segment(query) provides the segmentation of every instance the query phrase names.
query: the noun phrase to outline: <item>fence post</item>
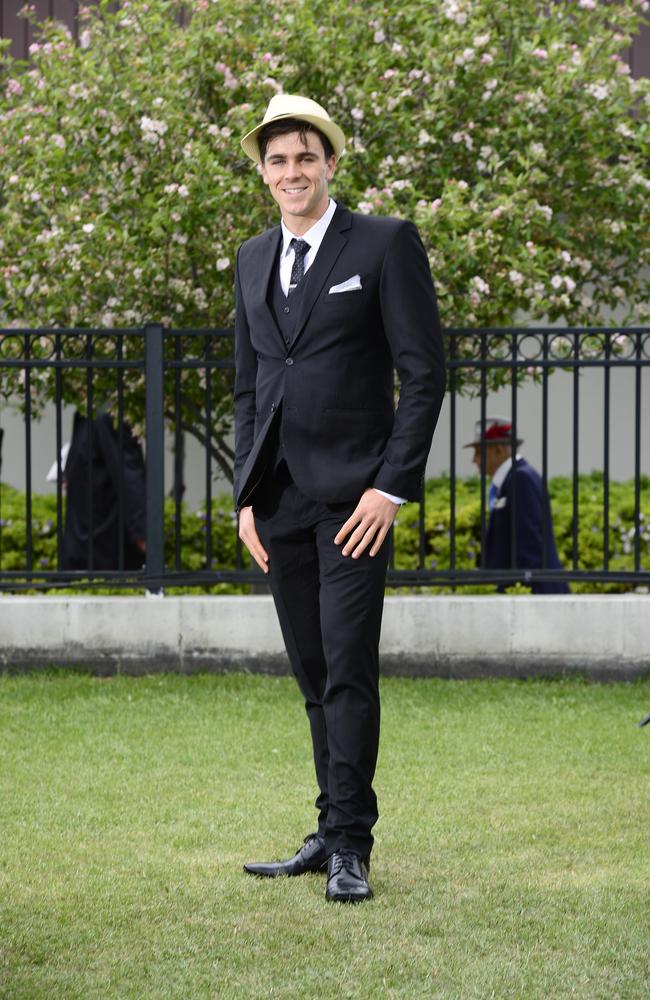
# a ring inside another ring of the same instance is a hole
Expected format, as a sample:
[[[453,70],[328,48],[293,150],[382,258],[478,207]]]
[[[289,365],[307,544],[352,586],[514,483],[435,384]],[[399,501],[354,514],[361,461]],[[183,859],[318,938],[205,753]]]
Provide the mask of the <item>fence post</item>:
[[[164,466],[163,327],[159,324],[147,324],[144,329],[145,343],[146,445],[146,576],[151,582],[147,589],[153,593],[161,593],[164,567]]]

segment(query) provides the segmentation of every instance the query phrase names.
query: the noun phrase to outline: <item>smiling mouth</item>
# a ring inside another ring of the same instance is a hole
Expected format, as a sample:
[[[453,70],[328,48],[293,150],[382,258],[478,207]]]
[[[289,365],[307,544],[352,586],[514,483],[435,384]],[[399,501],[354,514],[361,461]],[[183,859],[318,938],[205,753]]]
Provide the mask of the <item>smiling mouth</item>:
[[[283,189],[284,193],[291,194],[298,194],[302,193],[307,190],[306,185],[305,187],[293,188],[287,188]]]

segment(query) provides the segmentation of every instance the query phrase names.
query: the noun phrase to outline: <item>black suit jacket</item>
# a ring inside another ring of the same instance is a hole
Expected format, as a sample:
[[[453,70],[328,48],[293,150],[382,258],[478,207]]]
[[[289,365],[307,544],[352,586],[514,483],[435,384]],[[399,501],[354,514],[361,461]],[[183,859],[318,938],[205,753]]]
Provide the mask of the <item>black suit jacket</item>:
[[[287,347],[268,305],[268,292],[281,242],[280,225],[242,244],[237,260],[235,349],[236,353],[235,417],[236,443],[234,494],[238,507],[249,502],[268,461],[277,421],[282,420],[283,453],[297,487],[306,495],[321,502],[356,500],[369,485],[408,499],[417,499],[445,387],[445,361],[436,301],[427,257],[414,224],[399,219],[359,215],[338,206],[310,270],[291,347]],[[362,289],[330,294],[329,288],[359,274]],[[393,368],[400,379],[399,404],[394,412]]]
[[[71,444],[65,467],[67,490],[66,514],[63,538],[62,569],[76,570],[89,568],[91,529],[92,524],[92,568],[99,570],[118,569],[120,548],[119,493],[123,490],[123,516],[124,569],[140,569],[145,557],[135,542],[145,539],[146,514],[145,503],[145,464],[141,446],[134,437],[128,424],[123,423],[122,452],[119,446],[119,436],[110,416],[104,412],[92,422],[75,411]]]

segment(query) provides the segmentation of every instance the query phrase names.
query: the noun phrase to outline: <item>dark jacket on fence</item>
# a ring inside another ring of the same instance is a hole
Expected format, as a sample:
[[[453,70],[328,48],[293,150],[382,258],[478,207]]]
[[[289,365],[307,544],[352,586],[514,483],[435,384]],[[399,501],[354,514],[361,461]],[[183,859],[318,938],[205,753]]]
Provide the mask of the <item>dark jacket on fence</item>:
[[[563,569],[558,556],[554,537],[549,498],[538,472],[523,459],[518,459],[516,463],[516,497],[513,505],[514,475],[512,467],[499,490],[488,520],[485,544],[485,568],[492,570],[513,568],[511,541],[512,537],[511,523],[513,508],[515,512],[516,559],[513,566],[519,569]],[[569,589],[566,583],[560,582],[531,582],[532,591],[539,594],[568,593]],[[546,544],[544,557],[544,523],[546,523]]]
[[[118,433],[109,414],[102,414],[92,421],[77,412],[74,418],[73,435],[65,469],[67,488],[67,502],[63,544],[62,568],[70,570],[108,570],[122,568],[131,570],[142,568],[144,554],[136,543],[144,541],[146,521],[145,490],[145,468],[142,449],[127,423],[123,422],[121,451]],[[120,492],[123,498],[123,522],[120,526]],[[123,541],[123,566],[120,566],[120,535]]]

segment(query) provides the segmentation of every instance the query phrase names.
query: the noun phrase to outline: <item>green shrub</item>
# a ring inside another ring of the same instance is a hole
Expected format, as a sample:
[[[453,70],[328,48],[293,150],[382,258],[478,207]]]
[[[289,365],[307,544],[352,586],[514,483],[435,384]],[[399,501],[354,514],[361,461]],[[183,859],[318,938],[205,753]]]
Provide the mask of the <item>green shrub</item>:
[[[604,490],[602,474],[596,472],[579,477],[578,496],[577,570],[597,571],[603,568]],[[185,504],[181,505],[180,537],[181,541],[178,566],[176,560],[175,505],[169,497],[165,502],[165,558],[167,570],[187,572],[206,570],[206,510],[190,511]],[[442,476],[427,481],[425,499],[425,568],[444,570],[450,563],[450,477]],[[634,570],[634,487],[632,482],[609,482],[609,569],[630,571]],[[480,551],[480,486],[478,476],[456,481],[456,568],[467,570],[475,568]],[[26,568],[26,495],[6,485],[0,485],[0,514],[2,518],[0,570],[20,570]],[[32,494],[32,563],[35,570],[57,569],[56,496]],[[211,567],[214,571],[235,569],[237,538],[230,494],[220,494],[212,500]],[[568,570],[573,566],[573,485],[570,477],[555,477],[549,482],[556,542],[561,561]],[[402,507],[395,523],[394,544],[396,569],[417,569],[419,560],[419,505],[410,502]],[[641,569],[650,571],[650,477],[641,477],[641,528],[640,541]],[[247,593],[249,585],[220,584],[209,587],[173,587],[175,593]],[[572,583],[573,592],[624,592],[631,585],[619,583]],[[461,592],[495,592],[492,586],[472,585]],[[518,584],[515,592],[526,592],[526,588]],[[244,565],[250,564],[244,549]],[[102,587],[99,592],[116,592]]]

